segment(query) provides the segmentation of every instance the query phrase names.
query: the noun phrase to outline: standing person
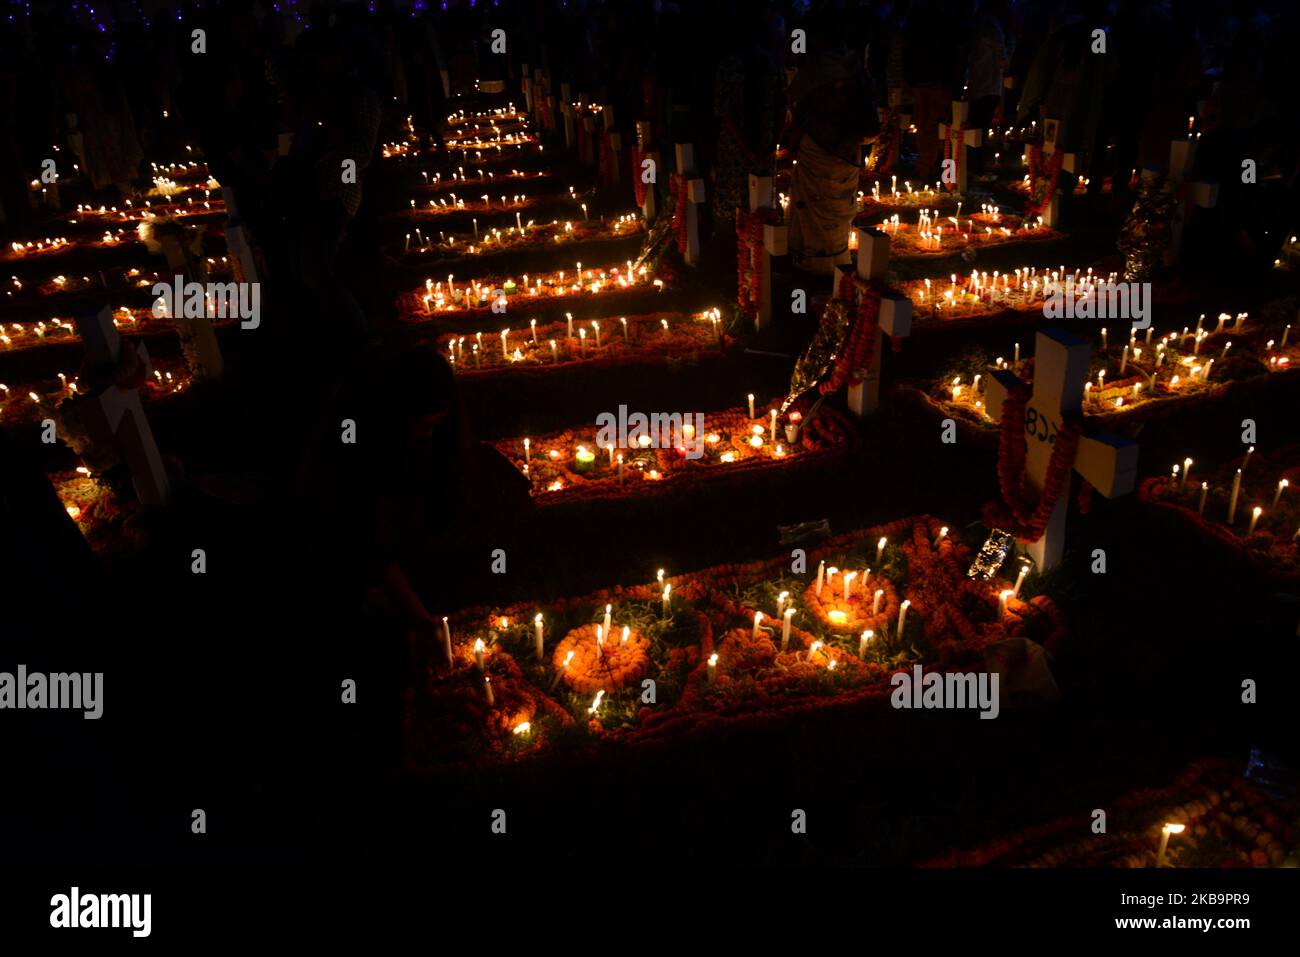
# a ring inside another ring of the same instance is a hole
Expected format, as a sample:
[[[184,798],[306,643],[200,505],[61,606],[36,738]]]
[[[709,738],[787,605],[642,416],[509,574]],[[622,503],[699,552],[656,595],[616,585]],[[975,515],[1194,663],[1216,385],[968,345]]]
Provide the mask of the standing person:
[[[810,49],[806,60],[800,66],[789,91],[792,114],[792,129],[782,140],[792,142],[797,160],[792,177],[789,216],[789,245],[796,267],[809,272],[829,274],[837,263],[848,262],[848,229],[855,212],[862,144],[879,134],[879,121],[860,53],[835,46],[835,24],[825,21],[809,30]]]
[[[750,26],[742,34],[735,50],[719,63],[715,79],[713,116],[718,122],[712,189],[710,194],[715,236],[721,243],[733,245],[736,209],[748,210],[748,175],[753,174],[771,176],[773,169],[775,148],[784,115],[784,85],[779,65],[764,47],[765,24],[754,17],[744,17],[739,22]]]
[[[968,123],[971,128],[988,129],[1002,101],[1004,71],[1009,64],[1013,44],[1008,40],[1007,29],[1010,11],[1007,0],[985,0],[977,17],[972,38],[965,97],[970,103]],[[985,166],[984,148],[971,148],[967,154],[970,167],[967,175],[973,177],[983,173]]]
[[[921,182],[935,181],[940,149],[937,124],[951,120],[951,103],[962,90],[965,69],[964,39],[967,32],[967,5],[939,0],[918,0],[910,10],[904,30],[903,53],[905,79],[913,94],[913,122],[917,129],[918,156],[916,173]]]

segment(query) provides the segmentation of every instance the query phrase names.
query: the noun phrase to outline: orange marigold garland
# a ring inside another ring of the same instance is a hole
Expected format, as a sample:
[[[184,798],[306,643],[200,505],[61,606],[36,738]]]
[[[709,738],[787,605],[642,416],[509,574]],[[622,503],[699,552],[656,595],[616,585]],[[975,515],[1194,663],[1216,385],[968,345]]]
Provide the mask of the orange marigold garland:
[[[763,248],[763,228],[766,222],[766,213],[762,210],[747,212],[738,208],[736,212],[738,302],[742,313],[751,318],[757,316],[760,307],[764,265]]]
[[[1028,450],[1025,435],[1025,419],[1029,396],[1029,388],[1023,384],[1010,390],[1004,400],[1000,432],[998,465],[999,485],[1004,509],[995,511],[1006,513],[991,516],[993,523],[1011,526],[1017,537],[1023,541],[1034,542],[1042,537],[1056,503],[1068,485],[1081,432],[1080,420],[1068,420],[1055,436],[1051,456],[1037,503],[1031,503],[1025,495],[1025,466]]]
[[[1029,194],[1025,206],[1025,221],[1041,215],[1055,193],[1065,152],[1056,149],[1051,155],[1044,170],[1042,162],[1042,147],[1033,144],[1029,149],[1030,181]]]
[[[847,272],[840,281],[839,298],[851,302],[854,294],[858,293],[857,308],[851,316],[848,331],[842,347],[835,356],[830,376],[817,387],[824,396],[833,393],[846,385],[857,385],[863,381],[865,371],[871,366],[878,337],[878,322],[883,284],[875,280],[860,280]]]
[[[635,681],[643,675],[649,666],[649,640],[636,631],[629,631],[627,639],[623,641],[621,627],[611,626],[612,636],[604,636],[603,644],[597,641],[598,624],[590,624],[574,629],[557,645],[553,655],[553,667],[561,674],[565,684],[574,691],[593,694],[603,689],[608,691]]]
[[[808,612],[824,625],[837,631],[858,633],[869,629],[884,637],[890,623],[897,621],[900,604],[898,594],[892,582],[882,576],[863,577],[863,570],[858,570],[858,578],[852,583],[850,599],[846,602],[843,597],[843,575],[855,569],[842,569],[839,577],[825,580],[819,597],[815,578],[809,583],[804,594],[804,605]],[[874,596],[877,589],[883,592],[878,612],[873,615]]]

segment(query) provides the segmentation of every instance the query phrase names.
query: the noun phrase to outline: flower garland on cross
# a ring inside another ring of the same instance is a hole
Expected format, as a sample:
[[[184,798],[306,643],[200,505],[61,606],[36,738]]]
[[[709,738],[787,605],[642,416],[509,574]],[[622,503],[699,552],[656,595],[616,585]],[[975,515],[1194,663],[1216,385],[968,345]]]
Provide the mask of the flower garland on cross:
[[[1030,185],[1028,198],[1025,205],[1025,221],[1028,222],[1043,213],[1056,191],[1060,172],[1065,155],[1062,150],[1055,150],[1050,156],[1044,169],[1042,159],[1042,147],[1036,144],[1029,147]]]

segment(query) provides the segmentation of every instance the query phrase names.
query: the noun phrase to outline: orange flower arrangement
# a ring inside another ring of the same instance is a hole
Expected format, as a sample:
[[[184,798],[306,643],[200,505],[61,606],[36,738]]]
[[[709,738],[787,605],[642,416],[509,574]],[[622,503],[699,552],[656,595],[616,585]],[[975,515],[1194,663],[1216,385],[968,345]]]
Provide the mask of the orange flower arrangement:
[[[816,579],[810,582],[804,593],[804,607],[821,622],[836,631],[855,632],[871,630],[883,635],[890,623],[897,620],[900,603],[896,589],[890,581],[882,576],[869,576],[861,570],[852,585],[850,599],[846,602],[843,598],[842,572],[839,578],[828,577],[818,598]],[[878,614],[872,614],[876,590],[883,591]]]
[[[616,627],[610,628],[615,634],[605,637],[603,643],[597,641],[597,623],[574,628],[556,647],[553,657],[553,666],[562,676],[564,683],[574,691],[593,694],[603,689],[609,690],[635,681],[644,675],[649,666],[649,641],[637,631],[629,630],[626,640],[622,640],[621,629]]]

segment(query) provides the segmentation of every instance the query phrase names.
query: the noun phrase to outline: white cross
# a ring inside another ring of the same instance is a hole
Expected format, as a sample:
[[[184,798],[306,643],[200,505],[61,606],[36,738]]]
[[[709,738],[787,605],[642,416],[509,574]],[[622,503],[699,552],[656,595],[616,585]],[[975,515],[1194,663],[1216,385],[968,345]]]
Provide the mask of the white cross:
[[[1171,142],[1168,180],[1175,192],[1193,171],[1199,134],[1195,135],[1174,138]],[[1174,265],[1179,258],[1184,220],[1184,207],[1181,201],[1175,204],[1169,242],[1163,254],[1164,265]],[[1194,181],[1189,184],[1190,196],[1194,204],[1202,208],[1211,208],[1217,204],[1218,182]],[[1158,170],[1143,169],[1142,177],[1148,181],[1158,176]]]
[[[908,297],[894,292],[888,292],[882,295],[878,320],[878,332],[871,363],[862,382],[849,386],[847,400],[849,410],[861,417],[878,410],[882,359],[885,336],[902,338],[910,335],[912,318],[912,302]],[[857,235],[857,257],[855,265],[835,265],[833,296],[837,295],[843,275],[855,269],[857,277],[868,280],[884,280],[887,271],[889,256],[889,236],[877,229],[859,229],[855,227],[852,231]]]
[[[703,203],[706,197],[704,180],[698,176],[694,162],[693,143],[679,143],[675,145],[676,167],[678,174],[684,182],[686,190],[686,197],[679,197],[679,202],[685,202],[687,248],[684,257],[687,265],[697,265],[700,260],[699,204]]]
[[[1062,330],[1049,328],[1036,334],[1032,394],[1026,406],[1027,477],[1030,490],[1041,492],[1056,437],[1062,428],[1064,417],[1080,415],[1091,347],[1087,341]],[[1112,498],[1129,493],[1135,485],[1138,450],[1137,442],[1110,434],[1080,437],[1072,467],[1105,497]],[[1069,500],[1068,481],[1052,512],[1042,538],[1024,547],[1042,572],[1058,565],[1063,552],[1065,523]],[[1001,420],[1005,396],[1019,381],[1010,370],[997,370],[990,375],[986,391],[987,412],[995,420]]]
[[[952,101],[952,124],[939,123],[939,135],[943,141],[947,143],[953,129],[959,128],[963,130],[962,141],[955,147],[960,151],[952,157],[957,160],[956,175],[956,188],[959,193],[967,192],[968,148],[972,146],[979,147],[982,143],[982,128],[970,129],[966,128],[969,117],[969,101]]]
[[[169,482],[137,389],[125,390],[111,383],[95,393],[69,400],[77,404],[89,431],[96,440],[115,444],[129,468],[138,500],[145,505],[164,505],[169,497]],[[122,341],[113,323],[111,309],[105,305],[98,312],[75,317],[74,321],[85,346],[88,366],[115,367],[121,355]],[[135,348],[147,375],[152,372],[144,342],[139,342]]]
[[[1057,151],[1057,143],[1060,138],[1061,120],[1052,118],[1044,118],[1044,141],[1042,151],[1045,160]],[[1045,225],[1050,228],[1055,228],[1060,220],[1060,188],[1054,188],[1045,205],[1041,214]],[[1077,174],[1079,165],[1077,154],[1070,152],[1063,152],[1061,169],[1072,174]]]
[[[788,228],[785,224],[775,225],[764,223],[763,236],[763,245],[760,252],[762,277],[760,285],[758,309],[755,318],[755,327],[760,330],[770,326],[772,319],[771,288],[771,256],[784,256],[788,249]],[[773,178],[751,174],[748,177],[748,205],[751,215],[761,209],[774,209]]]

